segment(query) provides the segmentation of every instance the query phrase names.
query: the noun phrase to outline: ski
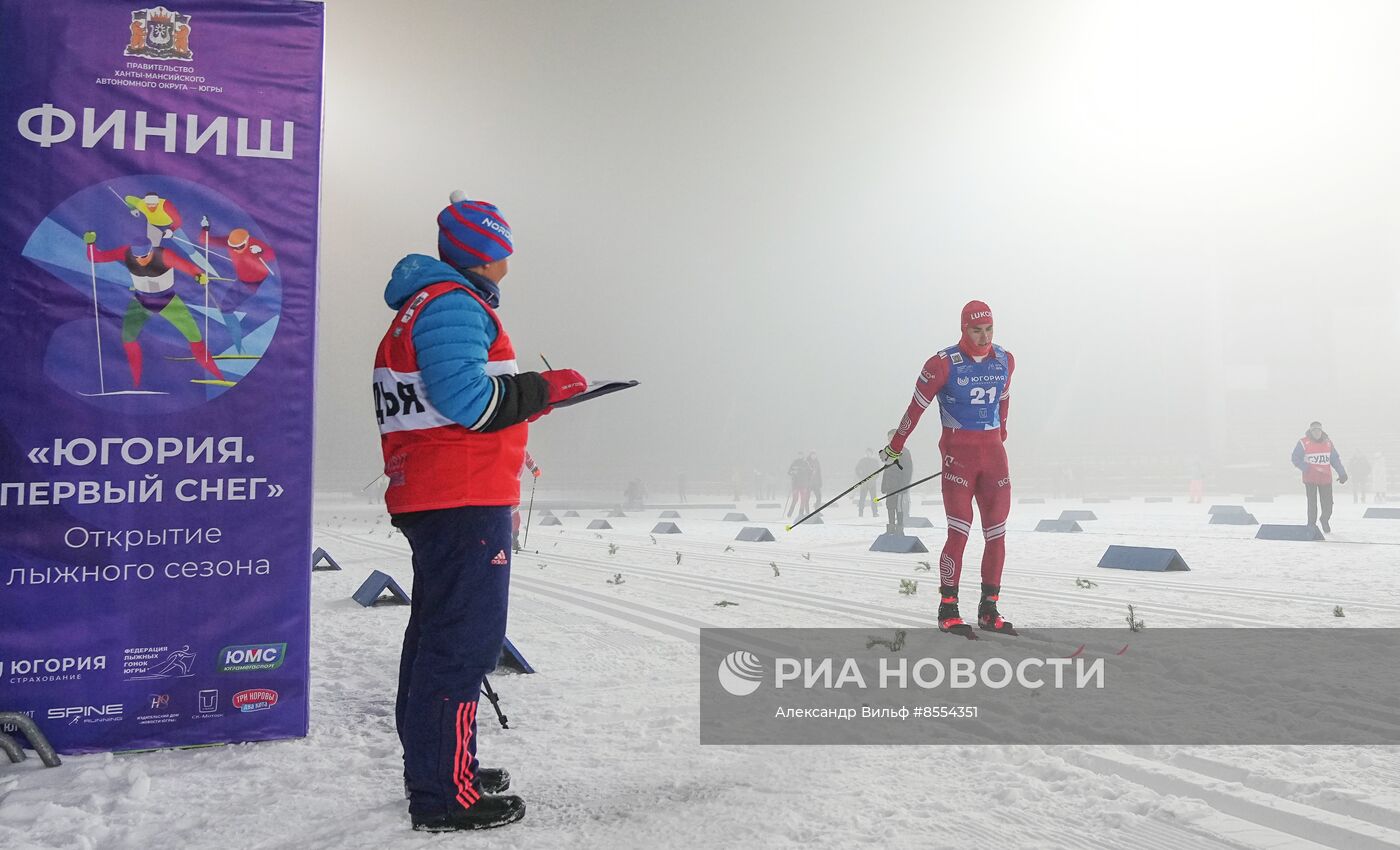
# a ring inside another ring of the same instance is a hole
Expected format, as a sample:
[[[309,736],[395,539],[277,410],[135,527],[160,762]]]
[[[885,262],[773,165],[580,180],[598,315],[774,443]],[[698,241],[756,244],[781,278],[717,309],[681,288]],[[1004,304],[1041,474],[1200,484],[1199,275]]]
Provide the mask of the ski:
[[[231,387],[236,386],[236,382],[227,380],[211,379],[191,379],[191,383],[206,385],[226,387]]]
[[[988,633],[1016,637],[1021,636],[1019,631],[1012,627],[1007,627],[999,630],[997,629],[979,626],[980,630]]]
[[[211,359],[218,360],[256,360],[261,359],[261,355],[243,354],[218,354],[214,355],[210,355]],[[193,362],[196,358],[187,356],[183,357],[173,356],[166,355],[165,359],[172,361],[186,361]]]
[[[124,391],[112,391],[92,393],[78,392],[79,395],[86,397],[100,397],[130,395],[170,395],[166,392],[145,390],[126,390]]]
[[[980,638],[968,623],[962,623],[945,628],[940,626],[939,631],[951,635],[963,637],[969,640],[979,640]]]

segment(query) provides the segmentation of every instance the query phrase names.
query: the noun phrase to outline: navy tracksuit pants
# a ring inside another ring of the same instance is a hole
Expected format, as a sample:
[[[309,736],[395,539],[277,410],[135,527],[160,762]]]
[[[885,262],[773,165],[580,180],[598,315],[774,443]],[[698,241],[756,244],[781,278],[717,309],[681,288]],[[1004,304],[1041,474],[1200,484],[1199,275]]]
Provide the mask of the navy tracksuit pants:
[[[510,506],[469,506],[396,515],[393,521],[409,541],[414,556],[410,619],[404,636],[396,710],[397,728],[404,752],[411,815],[429,817],[472,806],[481,796],[477,784],[477,712],[482,680],[497,666],[506,632],[512,532]]]

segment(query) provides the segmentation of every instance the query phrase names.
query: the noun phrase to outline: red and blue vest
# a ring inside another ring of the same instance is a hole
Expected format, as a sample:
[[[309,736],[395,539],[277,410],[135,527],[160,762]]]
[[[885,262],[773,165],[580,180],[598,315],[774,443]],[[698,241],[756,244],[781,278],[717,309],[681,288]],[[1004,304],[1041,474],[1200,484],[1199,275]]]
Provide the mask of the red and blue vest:
[[[958,344],[940,351],[940,356],[947,359],[949,368],[947,379],[937,395],[944,428],[972,431],[999,431],[1001,427],[1000,402],[1004,396],[1010,376],[1009,359],[1004,349],[994,345],[989,356],[978,362],[969,357]]]
[[[1300,440],[1303,450],[1303,460],[1307,467],[1303,472],[1302,478],[1305,483],[1320,484],[1332,484],[1333,474],[1331,460],[1333,445],[1329,438],[1316,442],[1306,435]]]
[[[519,504],[519,477],[529,430],[524,422],[491,432],[474,431],[446,417],[433,404],[422,377],[413,340],[414,323],[428,304],[448,292],[463,291],[479,302],[497,329],[496,337],[487,354],[486,375],[494,376],[518,373],[513,346],[497,314],[476,292],[458,282],[444,281],[421,289],[400,308],[378,348],[374,371],[374,395],[386,476],[390,481],[384,497],[390,514],[469,506],[502,506]]]

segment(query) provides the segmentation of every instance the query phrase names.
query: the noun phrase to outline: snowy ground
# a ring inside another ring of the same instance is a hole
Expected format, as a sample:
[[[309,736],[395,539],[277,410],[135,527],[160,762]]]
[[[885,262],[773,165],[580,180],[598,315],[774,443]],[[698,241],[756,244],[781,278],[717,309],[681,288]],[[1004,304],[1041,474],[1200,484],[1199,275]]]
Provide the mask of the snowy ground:
[[[435,846],[530,847],[755,847],[1308,848],[1400,848],[1400,749],[1373,747],[699,747],[696,630],[702,626],[929,626],[937,574],[914,571],[920,559],[935,562],[943,533],[940,507],[915,501],[913,512],[935,519],[922,535],[934,555],[889,556],[865,551],[883,521],[860,520],[846,503],[826,513],[827,524],[784,532],[778,510],[738,506],[778,536],[776,544],[731,543],[741,524],[720,522],[724,509],[681,509],[680,535],[650,535],[657,509],[611,520],[614,531],[584,530],[605,512],[588,509],[558,528],[536,526],[514,564],[510,635],[541,673],[494,678],[513,728],[502,732],[483,708],[483,764],[509,767],[530,811],[521,824],[477,835],[427,836],[409,832],[391,712],[404,607],[360,608],[348,598],[371,569],[383,569],[409,587],[408,548],[376,507],[328,499],[318,503],[316,538],[346,569],[313,577],[312,733],[304,740],[136,755],[69,757],[60,769],[0,764],[0,848],[401,848]],[[1206,505],[1141,503],[1017,505],[1010,520],[1004,613],[1023,626],[1122,626],[1128,602],[1148,626],[1400,627],[1400,520],[1361,520],[1362,506],[1339,502],[1332,540],[1322,544],[1255,541],[1253,527],[1207,525]],[[1176,547],[1193,570],[1189,573],[1136,574],[1093,567],[1110,543]],[[1100,516],[1078,535],[1033,534],[1035,523],[1066,508],[1090,508]],[[1248,505],[1261,522],[1299,522],[1301,499]],[[899,596],[899,578],[921,579],[919,595]],[[974,538],[967,553],[973,582],[981,544]],[[1077,577],[1093,578],[1094,589],[1076,588]]]

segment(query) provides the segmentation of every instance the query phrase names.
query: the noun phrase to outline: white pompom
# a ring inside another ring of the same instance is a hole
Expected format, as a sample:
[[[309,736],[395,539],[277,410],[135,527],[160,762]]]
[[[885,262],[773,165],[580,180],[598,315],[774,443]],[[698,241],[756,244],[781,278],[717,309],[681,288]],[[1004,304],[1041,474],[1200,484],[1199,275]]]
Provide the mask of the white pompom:
[[[451,192],[449,200],[451,204],[458,204],[468,199],[463,190],[458,189]]]

